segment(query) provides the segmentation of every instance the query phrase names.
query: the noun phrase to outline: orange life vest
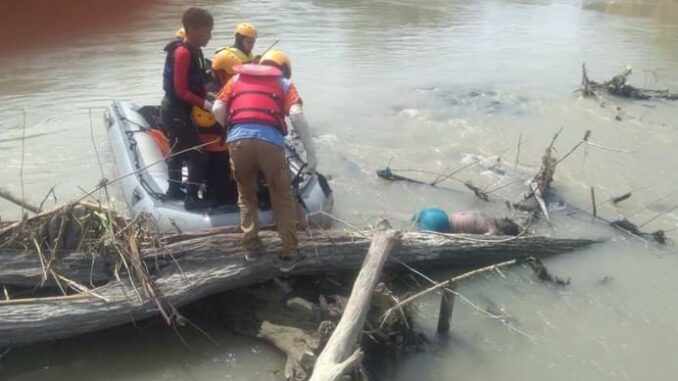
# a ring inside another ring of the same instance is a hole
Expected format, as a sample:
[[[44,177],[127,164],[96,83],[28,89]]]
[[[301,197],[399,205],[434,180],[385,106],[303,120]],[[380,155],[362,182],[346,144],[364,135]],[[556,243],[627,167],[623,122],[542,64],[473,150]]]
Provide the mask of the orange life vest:
[[[238,75],[232,82],[232,91],[228,105],[230,126],[241,123],[260,123],[278,128],[283,135],[287,135],[287,127],[285,121],[285,91],[281,82],[282,74],[280,70],[272,66],[264,65],[247,64],[233,66]]]
[[[158,129],[152,128],[148,132],[151,137],[159,149],[164,158],[168,158],[171,150],[168,138],[162,131]]]

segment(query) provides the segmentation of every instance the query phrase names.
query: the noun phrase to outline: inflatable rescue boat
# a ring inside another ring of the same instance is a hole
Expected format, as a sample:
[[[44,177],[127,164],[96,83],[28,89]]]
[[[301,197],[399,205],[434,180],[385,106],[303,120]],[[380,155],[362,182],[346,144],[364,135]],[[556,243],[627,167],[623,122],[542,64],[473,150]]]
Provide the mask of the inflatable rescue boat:
[[[139,106],[129,101],[114,101],[104,114],[104,120],[108,136],[117,167],[124,200],[134,217],[144,213],[151,216],[156,223],[159,231],[174,232],[178,230],[183,232],[196,231],[213,227],[239,225],[239,211],[236,205],[227,205],[196,211],[185,211],[182,200],[170,200],[164,197],[169,185],[165,152],[161,145],[156,142],[158,136],[162,136],[159,131],[159,106]],[[289,138],[286,144],[287,161],[293,177],[297,199],[306,212],[311,225],[327,226],[329,220],[327,214],[331,212],[334,204],[332,191],[325,177],[318,173],[311,175],[304,172],[305,165]],[[259,218],[262,225],[274,223],[270,205],[260,202]]]

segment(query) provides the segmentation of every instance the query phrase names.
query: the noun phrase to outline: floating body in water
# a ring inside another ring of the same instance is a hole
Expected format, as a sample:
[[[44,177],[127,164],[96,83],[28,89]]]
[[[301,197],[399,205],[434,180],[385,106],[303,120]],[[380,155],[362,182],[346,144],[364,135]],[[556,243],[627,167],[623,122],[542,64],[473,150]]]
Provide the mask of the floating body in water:
[[[521,229],[515,222],[507,218],[496,218],[482,212],[476,211],[462,211],[449,214],[441,209],[435,208],[426,208],[417,212],[412,218],[412,220],[418,229],[443,233],[474,234],[499,235],[518,235]]]

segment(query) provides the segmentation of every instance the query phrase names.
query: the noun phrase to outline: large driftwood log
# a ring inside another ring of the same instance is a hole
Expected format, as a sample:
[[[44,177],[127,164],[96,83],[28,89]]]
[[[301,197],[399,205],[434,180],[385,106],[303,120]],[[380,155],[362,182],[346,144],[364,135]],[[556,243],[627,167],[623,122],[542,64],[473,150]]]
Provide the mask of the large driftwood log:
[[[538,236],[523,236],[508,241],[503,237],[464,235],[439,235],[412,232],[404,234],[404,245],[393,254],[408,263],[426,266],[444,265],[454,267],[467,267],[480,266],[517,257],[545,257],[582,248],[599,241],[587,239],[554,238]],[[175,270],[189,263],[209,269],[215,262],[222,262],[225,257],[242,254],[239,244],[240,233],[225,233],[188,239],[168,245],[164,250],[156,249],[143,251],[144,260],[152,275],[169,266]],[[369,243],[366,233],[359,233],[331,230],[315,233],[313,238],[300,234],[301,248],[319,261],[317,265],[330,266],[326,271],[355,270],[362,259],[361,250],[367,250]],[[99,283],[111,280],[115,264],[115,258],[90,255],[76,252],[60,252],[53,268],[58,274],[82,284]],[[44,271],[40,257],[35,251],[22,251],[0,248],[0,285],[31,287],[39,286],[43,279]],[[279,248],[275,233],[262,231],[262,237],[271,253],[276,252]],[[301,267],[304,274],[311,274],[324,269],[310,263]],[[53,285],[53,281],[48,277],[45,286]]]
[[[377,234],[373,240],[357,278],[353,286],[352,291],[342,317],[316,362],[310,381],[335,381],[358,365],[363,357],[361,349],[355,349],[357,341],[363,330],[364,322],[368,312],[373,291],[379,279],[383,267],[389,254],[398,241],[398,232],[391,230]]]
[[[37,287],[41,285],[47,287],[55,286],[54,278],[46,272],[47,264],[43,262],[38,254],[33,251],[25,251],[6,249],[0,249],[0,284],[9,286],[30,287]],[[115,261],[113,257],[87,255],[80,253],[65,252],[58,255],[58,260],[54,261],[50,268],[58,274],[67,278],[86,285],[107,283],[112,277]]]
[[[173,243],[163,248],[144,251],[143,256],[155,282],[155,292],[167,304],[177,308],[210,294],[249,286],[260,283],[280,275],[277,256],[282,250],[276,233],[262,231],[261,236],[268,253],[256,262],[244,262],[239,234],[221,234]],[[91,296],[45,299],[0,301],[0,347],[23,345],[41,341],[68,337],[106,328],[159,314],[155,301],[143,292],[142,288],[123,275],[120,280],[112,280],[107,285],[93,289]],[[541,258],[586,247],[599,241],[587,239],[568,239],[528,236],[493,242],[493,237],[482,237],[484,241],[479,241],[477,236],[444,236],[421,233],[404,233],[401,243],[391,256],[412,265],[427,266],[473,267],[512,259],[532,256]],[[366,234],[335,231],[315,232],[313,238],[300,235],[300,250],[310,257],[291,274],[319,274],[327,272],[358,269],[370,242]],[[0,267],[16,258],[16,252],[0,252]],[[90,265],[91,257],[79,254],[69,254]],[[111,273],[104,268],[97,276]],[[401,266],[390,260],[386,266]],[[36,272],[37,282],[43,277]]]

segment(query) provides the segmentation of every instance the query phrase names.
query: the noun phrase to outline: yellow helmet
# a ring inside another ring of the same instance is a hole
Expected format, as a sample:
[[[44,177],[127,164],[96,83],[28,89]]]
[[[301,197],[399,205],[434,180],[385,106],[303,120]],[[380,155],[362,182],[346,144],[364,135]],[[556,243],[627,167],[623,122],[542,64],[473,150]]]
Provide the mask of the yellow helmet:
[[[256,39],[258,35],[256,27],[252,24],[248,23],[242,23],[237,26],[235,30],[235,34],[238,35],[238,34]]]
[[[202,108],[197,106],[193,106],[191,112],[191,116],[193,123],[197,126],[201,128],[208,128],[213,126],[216,124],[216,120],[212,112],[207,111]]]
[[[264,64],[267,62],[273,63],[277,66],[282,70],[286,77],[291,77],[291,62],[286,54],[282,50],[276,49],[272,49],[267,52],[260,58],[259,63]]]
[[[181,28],[176,31],[175,36],[176,38],[180,39],[184,39],[186,37],[185,30],[182,26]]]
[[[222,70],[231,75],[235,74],[233,67],[241,63],[241,61],[235,53],[228,49],[223,49],[216,54],[213,58],[212,63],[212,71]]]

